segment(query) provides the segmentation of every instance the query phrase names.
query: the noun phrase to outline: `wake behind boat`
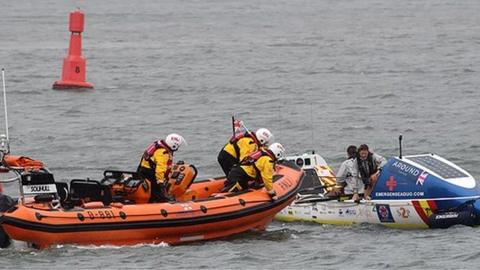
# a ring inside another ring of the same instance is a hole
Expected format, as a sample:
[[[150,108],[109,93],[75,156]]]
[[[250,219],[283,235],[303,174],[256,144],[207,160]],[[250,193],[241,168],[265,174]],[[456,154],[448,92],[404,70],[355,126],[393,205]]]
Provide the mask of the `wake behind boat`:
[[[445,228],[459,224],[474,226],[480,224],[480,201],[480,188],[473,177],[468,172],[446,159],[434,154],[423,154],[391,158],[383,168],[371,195],[371,200],[362,200],[358,203],[344,197],[329,197],[323,188],[322,175],[318,174],[317,189],[315,186],[305,189],[292,204],[277,214],[276,219],[284,221],[306,221],[324,224],[346,225],[364,223],[380,224],[385,226],[397,228]],[[311,160],[315,159],[311,156],[303,156]]]

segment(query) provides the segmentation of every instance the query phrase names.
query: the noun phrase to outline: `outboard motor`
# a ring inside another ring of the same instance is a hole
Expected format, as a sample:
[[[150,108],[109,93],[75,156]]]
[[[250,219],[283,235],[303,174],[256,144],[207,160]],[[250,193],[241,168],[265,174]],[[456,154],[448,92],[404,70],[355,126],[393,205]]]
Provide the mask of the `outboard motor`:
[[[429,226],[432,228],[447,228],[452,226],[462,224],[460,225],[473,226],[479,224],[480,220],[480,216],[477,214],[473,205],[473,201],[470,201],[454,209],[447,211],[443,211],[433,214],[429,218]]]
[[[60,197],[59,192],[57,192],[57,186],[63,186],[64,183],[56,183],[52,174],[45,169],[39,169],[41,170],[30,171],[26,171],[21,173],[21,197],[24,203],[30,198],[34,198],[33,199],[35,203],[49,203],[55,207],[60,206],[61,201],[65,199],[65,198]]]

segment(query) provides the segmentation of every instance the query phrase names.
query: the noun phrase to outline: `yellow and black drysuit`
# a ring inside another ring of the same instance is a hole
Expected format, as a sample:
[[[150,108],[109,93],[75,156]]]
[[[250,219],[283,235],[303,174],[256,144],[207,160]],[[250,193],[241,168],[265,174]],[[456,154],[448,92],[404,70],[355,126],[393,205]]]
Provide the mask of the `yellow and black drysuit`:
[[[223,147],[218,156],[218,161],[224,172],[227,177],[234,164],[237,164],[250,154],[258,150],[259,144],[257,139],[254,133],[245,133],[247,134],[242,134],[232,137],[228,143]]]
[[[150,202],[157,202],[168,201],[169,199],[166,195],[165,187],[173,162],[173,152],[163,141],[156,141],[149,146],[142,156],[137,172],[139,176],[150,181],[152,188]]]
[[[273,195],[275,193],[273,189],[273,176],[276,160],[272,152],[269,150],[262,149],[251,154],[244,159],[239,166],[234,166],[230,172],[225,183],[224,192],[234,192],[249,188],[249,181],[253,180],[258,183],[262,183],[268,192]]]

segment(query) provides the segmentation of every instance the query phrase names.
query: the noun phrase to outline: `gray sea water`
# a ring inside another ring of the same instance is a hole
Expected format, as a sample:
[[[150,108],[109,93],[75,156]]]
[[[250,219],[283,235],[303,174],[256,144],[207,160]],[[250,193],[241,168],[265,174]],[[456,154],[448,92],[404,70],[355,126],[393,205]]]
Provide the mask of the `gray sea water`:
[[[404,154],[435,153],[450,159],[480,179],[480,107],[480,2],[476,0],[381,1],[377,0],[281,0],[272,1],[190,0],[134,1],[120,0],[84,1],[24,0],[8,1],[0,2],[0,66],[6,68],[11,147],[13,153],[27,155],[45,162],[60,180],[89,177],[98,179],[104,169],[135,169],[141,154],[151,141],[173,132],[182,134],[189,144],[175,156],[198,166],[201,177],[221,175],[215,156],[231,134],[230,117],[234,115],[244,120],[249,128],[268,127],[291,154],[315,148],[335,169],[341,163],[347,145],[366,143],[377,152],[388,157],[398,154],[397,140],[399,133],[404,135]],[[480,229],[461,226],[443,230],[395,230],[363,225],[342,227],[309,224],[273,222],[265,232],[252,232],[218,240],[179,246],[89,247],[61,246],[39,251],[18,245],[0,251],[0,268],[7,269],[101,269],[153,268],[160,269],[387,269],[477,269],[480,262]],[[50,86],[61,77],[61,65],[69,44],[68,13],[79,6],[86,14],[86,24],[83,36],[84,55],[87,60],[87,80],[95,84],[95,89],[83,91],[54,91]]]

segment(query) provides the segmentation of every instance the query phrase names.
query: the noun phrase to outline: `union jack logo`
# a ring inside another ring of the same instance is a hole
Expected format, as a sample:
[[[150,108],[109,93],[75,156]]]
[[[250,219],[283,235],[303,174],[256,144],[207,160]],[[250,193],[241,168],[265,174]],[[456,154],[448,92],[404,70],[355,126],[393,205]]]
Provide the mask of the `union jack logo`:
[[[429,175],[425,170],[424,173],[423,171],[417,179],[416,184],[416,185],[420,185],[423,186],[425,180],[428,176]]]

